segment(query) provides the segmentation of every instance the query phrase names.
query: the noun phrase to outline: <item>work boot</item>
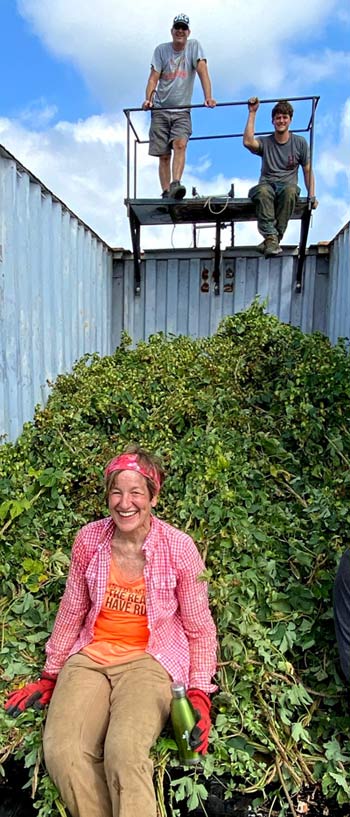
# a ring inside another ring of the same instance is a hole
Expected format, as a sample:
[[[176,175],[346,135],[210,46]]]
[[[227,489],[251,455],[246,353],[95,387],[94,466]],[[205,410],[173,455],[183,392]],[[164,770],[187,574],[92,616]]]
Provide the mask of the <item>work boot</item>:
[[[184,185],[178,180],[174,180],[170,185],[170,197],[172,197],[176,199],[183,199],[186,194],[186,189]]]
[[[282,250],[279,244],[277,235],[271,235],[266,237],[265,242],[265,249],[264,253],[266,257],[276,256],[282,254]]]
[[[162,199],[166,199],[170,198],[170,193],[168,189],[164,190],[163,191],[161,197]]]

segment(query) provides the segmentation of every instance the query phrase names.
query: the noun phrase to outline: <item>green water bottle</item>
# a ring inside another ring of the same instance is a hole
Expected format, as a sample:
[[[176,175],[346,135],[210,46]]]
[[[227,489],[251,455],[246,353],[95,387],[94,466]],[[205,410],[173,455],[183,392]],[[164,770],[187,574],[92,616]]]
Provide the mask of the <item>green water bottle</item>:
[[[183,684],[175,682],[171,684],[172,697],[170,714],[175,738],[178,748],[179,759],[182,765],[193,765],[198,764],[201,760],[199,753],[193,750],[189,743],[190,732],[196,723],[196,719],[192,705],[186,696],[185,688]]]

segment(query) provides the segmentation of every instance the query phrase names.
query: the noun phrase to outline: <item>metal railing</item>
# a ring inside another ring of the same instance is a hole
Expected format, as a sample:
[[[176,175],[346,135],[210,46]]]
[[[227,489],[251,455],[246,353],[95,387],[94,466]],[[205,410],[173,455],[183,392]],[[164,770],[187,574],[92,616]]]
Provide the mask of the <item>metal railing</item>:
[[[133,146],[133,173],[132,198],[137,199],[137,163],[138,157],[137,153],[139,145],[148,144],[149,139],[141,139],[132,120],[132,114],[139,112],[147,113],[141,107],[123,109],[127,122],[127,188],[126,199],[130,200],[131,178],[131,169],[132,137],[134,137]],[[318,96],[302,96],[300,97],[288,97],[288,102],[302,102],[309,101],[311,110],[308,121],[305,127],[296,129],[291,129],[291,132],[298,133],[309,133],[310,165],[311,172],[313,166],[314,144],[314,129],[315,113],[320,97]],[[189,137],[189,141],[197,141],[242,138],[243,132],[229,133],[194,136]],[[219,102],[213,110],[214,111],[219,108],[243,106],[247,107],[247,100],[242,101]],[[203,109],[207,107],[203,104],[196,104],[189,106],[173,106],[170,108],[162,108],[162,110]],[[264,99],[259,101],[260,105],[275,104],[280,99]],[[259,132],[255,132],[255,137],[266,135],[271,132],[271,129]]]

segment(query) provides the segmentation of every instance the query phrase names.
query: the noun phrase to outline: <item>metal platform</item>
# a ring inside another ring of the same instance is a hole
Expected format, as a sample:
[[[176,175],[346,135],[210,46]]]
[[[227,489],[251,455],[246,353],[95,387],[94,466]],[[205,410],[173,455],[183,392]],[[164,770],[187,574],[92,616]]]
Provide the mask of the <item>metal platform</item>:
[[[216,237],[213,275],[214,279],[215,291],[219,294],[220,266],[220,233],[223,225],[256,220],[255,207],[249,198],[213,197],[197,197],[179,200],[171,199],[125,199],[129,217],[134,259],[134,284],[135,294],[139,294],[141,275],[140,267],[141,263],[140,232],[142,226],[157,225],[196,224],[216,225]],[[311,214],[312,199],[300,197],[297,203],[291,218],[301,220],[299,247],[298,250],[296,280],[296,290],[300,293],[302,284],[302,274],[305,257],[306,246]]]
[[[142,111],[141,108],[124,109],[127,120],[127,191],[125,201],[129,218],[134,260],[134,280],[135,294],[140,294],[141,270],[141,255],[140,238],[141,226],[162,225],[192,224],[194,233],[194,246],[196,246],[196,225],[216,226],[214,265],[213,274],[216,294],[220,293],[220,260],[221,256],[220,241],[222,228],[231,225],[231,242],[234,247],[234,226],[235,222],[256,221],[256,215],[253,203],[249,198],[235,198],[233,184],[229,194],[225,196],[200,197],[196,195],[181,200],[171,199],[141,199],[137,197],[137,153],[139,145],[148,144],[148,140],[140,139],[132,119],[132,113]],[[304,262],[313,201],[311,198],[299,198],[291,218],[300,220],[300,235],[298,248],[296,278],[296,291],[301,292],[302,287]],[[312,107],[307,126],[294,132],[309,134],[310,170],[313,165],[313,142],[315,111],[319,100],[318,95],[306,97],[289,97],[290,101],[308,101]],[[197,141],[209,139],[223,139],[242,138],[243,133],[226,133],[208,136],[191,136],[189,141]],[[218,103],[216,108],[225,107],[247,106],[246,100],[236,102]],[[277,99],[260,100],[260,104],[276,103]],[[192,105],[191,108],[201,108],[205,105]],[[258,132],[256,136],[266,135],[266,132]],[[133,151],[130,149],[133,138]]]
[[[231,222],[241,222],[257,220],[253,202],[249,199],[226,197],[219,196],[215,197],[205,197],[185,198],[181,200],[171,199],[125,199],[128,209],[140,226],[181,224],[188,223],[213,224],[224,221]],[[308,207],[308,198],[299,198],[291,219],[301,219]]]

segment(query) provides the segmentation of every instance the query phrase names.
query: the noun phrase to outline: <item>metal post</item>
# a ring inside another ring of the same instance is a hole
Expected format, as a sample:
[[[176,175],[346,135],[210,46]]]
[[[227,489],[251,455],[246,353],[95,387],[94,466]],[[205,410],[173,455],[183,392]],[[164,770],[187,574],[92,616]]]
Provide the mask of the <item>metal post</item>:
[[[134,144],[134,197],[136,200],[137,175],[137,142],[135,139]]]
[[[231,247],[235,247],[235,222],[231,220]],[[235,195],[234,185],[232,182],[228,196],[233,199],[234,199]]]
[[[221,224],[219,220],[216,224],[216,241],[215,245],[214,266],[214,271],[213,275],[214,281],[214,294],[219,296],[220,290],[220,274],[221,246]]]
[[[130,122],[128,114],[127,117],[127,197],[128,200],[130,196]]]

